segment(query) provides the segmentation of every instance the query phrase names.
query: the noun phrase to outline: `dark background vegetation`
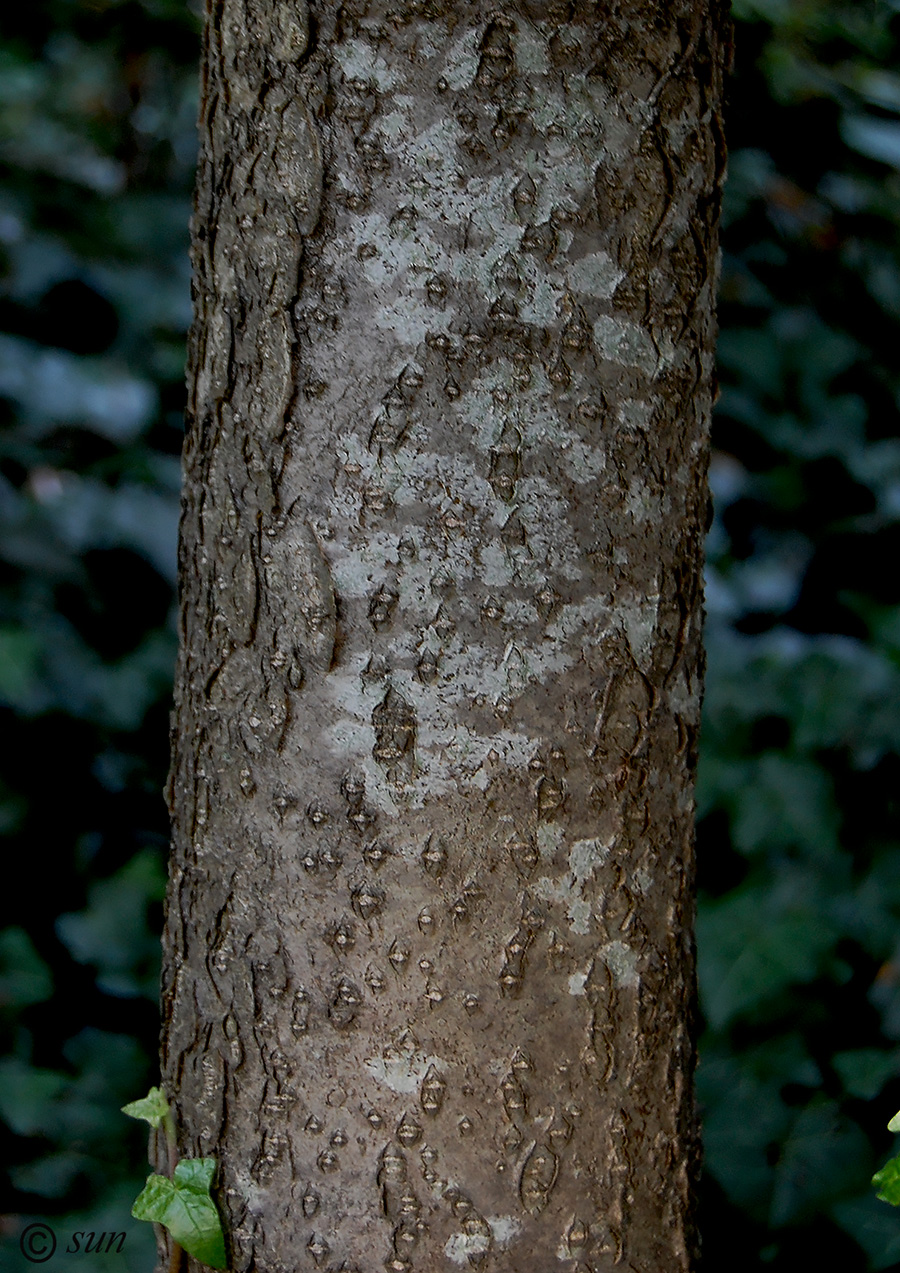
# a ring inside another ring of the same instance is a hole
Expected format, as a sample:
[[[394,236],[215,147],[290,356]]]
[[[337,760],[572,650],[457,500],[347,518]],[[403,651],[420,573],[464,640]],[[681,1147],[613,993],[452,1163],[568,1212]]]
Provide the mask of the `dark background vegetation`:
[[[895,1147],[885,1125],[900,1103],[900,331],[900,0],[736,0],[737,63],[728,107],[731,158],[725,222],[718,408],[712,476],[716,505],[708,562],[708,683],[700,787],[700,960],[705,1031],[698,1079],[707,1135],[703,1211],[707,1270],[900,1270],[900,1214],[875,1198],[868,1178]],[[156,1079],[157,972],[167,830],[161,791],[167,763],[168,701],[175,642],[172,606],[189,280],[187,257],[199,20],[190,0],[28,0],[6,4],[0,22],[0,708],[3,749],[0,815],[7,864],[0,938],[0,1162],[4,1163],[0,1263],[11,1273],[26,1269],[16,1242],[26,1222],[49,1220],[57,1230],[128,1230],[124,1254],[77,1258],[82,1273],[149,1273],[153,1260],[151,1228],[130,1220],[130,1204],[147,1171],[143,1132],[117,1112]]]

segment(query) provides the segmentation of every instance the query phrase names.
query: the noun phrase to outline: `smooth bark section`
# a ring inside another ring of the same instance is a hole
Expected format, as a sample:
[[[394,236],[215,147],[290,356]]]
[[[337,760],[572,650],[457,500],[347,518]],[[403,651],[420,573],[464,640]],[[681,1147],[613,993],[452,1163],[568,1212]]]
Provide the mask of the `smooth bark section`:
[[[714,332],[725,10],[715,3],[443,3],[310,5],[282,0],[214,0],[208,20],[194,251],[196,285],[182,535],[182,634],[170,789],[174,842],[165,946],[163,1068],[185,1153],[218,1156],[234,1270],[480,1270],[666,1273],[692,1268],[696,1245],[691,1197],[699,1150],[692,1087],[693,767],[701,688],[701,575]]]

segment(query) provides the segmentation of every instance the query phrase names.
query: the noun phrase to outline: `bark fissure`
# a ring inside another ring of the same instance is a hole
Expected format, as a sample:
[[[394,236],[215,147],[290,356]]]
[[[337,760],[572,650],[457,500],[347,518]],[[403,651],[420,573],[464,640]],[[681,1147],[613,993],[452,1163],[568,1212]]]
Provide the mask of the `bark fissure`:
[[[692,1097],[692,782],[701,685],[701,578],[714,325],[724,12],[720,4],[522,0],[502,10],[468,4],[216,0],[207,23],[194,251],[195,305],[181,546],[182,628],[170,788],[174,843],[164,965],[164,1080],[176,1106],[183,1152],[217,1154],[233,1268],[267,1273],[439,1269],[660,1273],[691,1268],[696,1246],[691,1196],[699,1149]]]

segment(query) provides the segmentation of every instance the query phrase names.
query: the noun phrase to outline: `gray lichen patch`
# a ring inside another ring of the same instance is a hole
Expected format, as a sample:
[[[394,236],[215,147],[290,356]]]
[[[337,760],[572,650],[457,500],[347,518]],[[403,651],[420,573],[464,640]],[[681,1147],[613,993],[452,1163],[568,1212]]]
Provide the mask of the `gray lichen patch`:
[[[342,44],[335,50],[336,60],[344,75],[351,80],[363,81],[380,92],[392,90],[398,81],[397,74],[383,57],[379,56],[376,50],[367,39],[349,39]]]
[[[649,332],[635,323],[619,320],[609,315],[604,315],[596,320],[593,330],[595,340],[599,353],[610,361],[624,366],[637,368],[651,378],[657,374],[660,366],[660,355]]]
[[[658,591],[650,591],[649,595],[641,596],[623,597],[618,600],[616,615],[626,634],[629,646],[638,666],[643,667],[649,663],[654,646],[654,635],[658,620],[660,596]]]
[[[470,26],[451,39],[448,44],[448,51],[442,65],[442,75],[449,88],[457,91],[470,88],[475,79],[479,62],[478,47],[483,34],[483,28],[479,26]]]
[[[536,896],[547,902],[556,902],[563,906],[568,926],[572,933],[581,936],[589,934],[593,929],[594,909],[591,900],[585,897],[582,888],[570,878],[543,876],[535,880],[532,886]]]
[[[566,282],[572,291],[591,297],[606,300],[612,297],[617,287],[624,277],[624,272],[607,252],[601,250],[587,254],[566,264]]]
[[[629,988],[637,986],[640,980],[638,972],[639,955],[630,945],[618,940],[614,940],[601,947],[598,953],[600,959],[606,964],[613,976],[617,986],[621,988]]]
[[[569,856],[569,865],[573,876],[578,885],[582,885],[607,861],[614,846],[614,842],[603,841],[595,838],[577,840],[572,845]]]

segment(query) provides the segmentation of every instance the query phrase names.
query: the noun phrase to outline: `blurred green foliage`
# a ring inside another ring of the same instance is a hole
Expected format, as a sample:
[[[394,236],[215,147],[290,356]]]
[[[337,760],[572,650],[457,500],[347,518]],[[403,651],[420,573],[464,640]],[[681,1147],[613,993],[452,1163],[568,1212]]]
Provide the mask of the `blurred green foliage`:
[[[52,1223],[61,1244],[72,1231],[127,1232],[123,1253],[77,1256],[84,1273],[148,1273],[155,1259],[152,1231],[131,1217],[131,1204],[147,1175],[146,1136],[118,1111],[157,1074],[159,937],[168,827],[163,799],[175,630],[173,610],[186,329],[190,318],[188,231],[194,162],[199,16],[185,0],[42,0],[41,4],[6,5],[0,23],[0,710],[6,747],[0,787],[0,820],[10,871],[0,935],[0,1158],[4,1165],[0,1265],[11,1273],[31,1268],[17,1249],[23,1225],[38,1218]]]
[[[707,1132],[703,1222],[708,1270],[900,1270],[900,1216],[876,1197],[869,1180],[895,1147],[884,1123],[900,1102],[900,362],[900,0],[735,0],[736,62],[729,104],[730,173],[725,215],[718,412],[712,473],[717,512],[708,545],[708,683],[699,790],[699,948],[704,1029],[698,1084]],[[172,608],[185,331],[189,319],[188,238],[199,20],[186,0],[49,0],[3,13],[0,47],[0,700],[8,755],[0,783],[0,827],[20,873],[0,928],[0,1143],[6,1171],[0,1263],[24,1271],[16,1237],[29,1219],[51,1219],[57,1229],[128,1230],[124,1256],[78,1257],[84,1273],[143,1273],[152,1266],[152,1243],[128,1213],[146,1173],[143,1141],[117,1110],[155,1079],[157,937],[164,877],[167,710],[174,645]]]
[[[725,211],[718,405],[711,476],[717,513],[708,544],[708,681],[698,791],[700,882],[698,943],[704,1031],[698,1080],[706,1131],[704,1226],[708,1269],[900,1269],[900,1217],[876,1197],[869,1179],[893,1146],[885,1124],[900,1102],[900,583],[900,363],[900,4],[817,0],[736,0],[736,66],[729,112],[730,166]]]

